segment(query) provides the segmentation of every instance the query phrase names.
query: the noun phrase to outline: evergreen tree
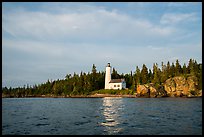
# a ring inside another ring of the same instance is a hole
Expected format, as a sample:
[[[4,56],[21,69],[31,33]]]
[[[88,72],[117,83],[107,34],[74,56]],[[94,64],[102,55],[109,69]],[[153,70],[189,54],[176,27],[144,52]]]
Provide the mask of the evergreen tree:
[[[188,64],[187,71],[188,74],[194,74],[194,63],[193,59],[190,59]]]
[[[135,79],[135,83],[138,84],[136,85],[141,84],[141,75],[140,70],[138,66],[136,66]]]
[[[124,74],[123,72],[120,76],[120,78],[124,78]]]
[[[85,72],[83,75],[84,75],[84,84],[83,88],[86,93],[89,93],[89,83],[88,74],[87,76]]]
[[[92,73],[95,74],[96,74],[97,71],[96,68],[95,64],[93,64],[92,69]]]
[[[120,77],[120,76],[115,69],[114,67],[111,75],[112,80],[113,79],[119,79]]]
[[[78,88],[79,92],[83,94],[84,90],[84,76],[82,70],[80,74]]]
[[[129,88],[133,88],[131,87],[132,85],[132,79],[131,74],[125,74],[124,79],[125,77],[126,83],[126,87]]]
[[[162,65],[161,63],[162,67],[161,76],[161,83],[164,83],[167,79],[168,78],[167,73],[167,68],[162,61]]]
[[[185,62],[182,69],[182,71],[185,77],[186,73],[187,75],[187,70]]]
[[[9,89],[6,87],[2,87],[2,95],[6,95],[16,97],[21,97],[33,95],[33,96],[42,95],[54,94],[57,95],[70,95],[89,94],[93,91],[96,90],[103,89],[105,84],[105,72],[97,72],[96,68],[97,67],[93,64],[91,72],[87,74],[81,71],[80,75],[79,75],[74,72],[73,77],[71,74],[67,74],[64,78],[66,79],[50,81],[48,78],[47,82],[41,84],[30,86],[27,83],[27,86],[20,87],[14,88],[10,87]],[[153,70],[152,72],[150,68],[149,70],[149,74],[147,68],[145,64],[144,63],[140,72],[140,70],[138,66],[136,66],[136,70],[133,76],[132,71],[128,74],[123,75],[123,72],[120,76],[114,68],[112,75],[114,76],[111,78],[125,78],[126,82],[127,88],[135,90],[138,83],[139,84],[144,84],[150,82],[154,83],[156,85],[155,86],[165,82],[166,79],[182,74],[187,76],[189,74],[197,77],[198,81],[198,89],[201,90],[202,88],[202,64],[198,64],[196,60],[190,59],[187,67],[185,63],[184,64],[182,68],[177,59],[176,62],[175,67],[173,62],[171,66],[170,65],[169,61],[168,60],[166,67],[162,61],[162,69],[160,70],[157,64],[158,63],[153,64]]]
[[[148,70],[146,66],[145,65],[144,63],[141,71],[141,74],[142,78],[141,76],[142,84],[146,84],[148,81]]]
[[[71,74],[67,74],[65,77],[66,81],[67,80],[71,78]]]
[[[149,76],[148,83],[150,83],[152,81],[153,77],[153,75],[151,69],[149,69],[148,78]]]
[[[194,60],[193,67],[193,72],[195,73],[193,73],[197,78],[199,74],[198,75],[199,71],[199,66],[196,60]]]
[[[129,84],[131,89],[135,88],[134,87],[133,85],[132,87],[133,79],[133,75],[131,70],[129,78]]]
[[[175,72],[175,76],[179,76],[182,72],[181,66],[180,65],[178,59],[176,61]]]
[[[98,89],[103,89],[105,85],[105,74],[102,70],[102,72],[99,72],[98,81],[99,86]]]
[[[170,78],[171,76],[171,68],[169,60],[167,63],[166,72],[167,78]]]
[[[97,73],[96,66],[93,64],[91,76],[91,82],[90,83],[92,87],[92,91],[93,90],[97,89],[98,85],[98,83],[96,81]]]
[[[157,84],[155,85],[160,84],[160,71],[158,67],[158,66],[157,62],[156,65],[154,62],[153,67],[153,78],[152,83]]]
[[[175,76],[175,66],[173,62],[170,68],[170,76],[173,77]]]
[[[131,86],[134,92],[136,89],[137,84],[134,82],[136,82],[135,77],[135,75],[133,75],[132,85]]]
[[[198,89],[201,90],[202,88],[202,64],[198,64],[199,71],[198,74]]]

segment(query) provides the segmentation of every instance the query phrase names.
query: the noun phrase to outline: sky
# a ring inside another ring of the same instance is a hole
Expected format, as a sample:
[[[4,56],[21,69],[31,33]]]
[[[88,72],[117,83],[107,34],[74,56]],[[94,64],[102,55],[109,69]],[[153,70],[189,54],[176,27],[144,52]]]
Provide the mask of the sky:
[[[144,63],[150,70],[156,62],[160,68],[162,62],[167,65],[167,61],[175,63],[178,58],[180,65],[187,64],[190,58],[195,59],[198,63],[202,63],[202,2],[112,2],[75,2],[65,2],[67,3],[59,2],[2,2],[2,87],[21,87],[28,84],[31,85],[44,83],[48,80],[64,79],[66,75],[75,73],[80,74],[81,71],[86,73],[90,72],[94,63],[98,71],[105,71],[105,67],[109,62],[114,67],[119,74],[126,73],[135,72],[137,66],[141,69]]]

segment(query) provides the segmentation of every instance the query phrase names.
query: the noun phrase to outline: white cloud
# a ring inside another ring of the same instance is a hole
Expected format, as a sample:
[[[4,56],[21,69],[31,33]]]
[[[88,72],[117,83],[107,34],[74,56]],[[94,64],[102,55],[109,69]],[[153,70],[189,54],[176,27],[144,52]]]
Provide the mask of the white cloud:
[[[133,16],[125,12],[118,11],[115,7],[111,10],[106,8],[81,4],[77,7],[73,6],[66,7],[58,3],[58,6],[49,6],[50,10],[45,4],[44,10],[36,11],[26,10],[22,8],[18,11],[18,9],[12,9],[13,11],[6,12],[4,8],[2,21],[3,35],[2,39],[3,61],[2,65],[4,85],[10,81],[21,81],[25,83],[29,78],[39,83],[44,80],[62,78],[68,73],[80,73],[80,71],[86,72],[90,71],[93,63],[97,66],[97,70],[103,71],[107,62],[111,62],[112,66],[116,68],[119,73],[128,73],[132,70],[134,71],[136,66],[142,66],[142,64],[146,64],[148,68],[152,68],[153,63],[159,63],[168,61],[174,61],[176,58],[185,60],[190,58],[199,57],[201,55],[202,43],[194,45],[198,39],[200,41],[198,32],[190,33],[185,32],[190,29],[186,27],[181,28],[180,23],[186,21],[195,21],[197,13],[172,13],[164,14],[159,23],[157,24],[144,16],[144,18]],[[144,10],[149,9],[142,3],[139,7]],[[148,7],[151,7],[151,3],[148,3]],[[170,23],[176,24],[178,25],[170,25]],[[133,4],[131,9],[134,9]]]
[[[196,21],[197,19],[196,14],[194,13],[168,13],[164,14],[161,18],[160,23],[163,24],[176,24],[182,22],[192,21]]]
[[[168,7],[183,8],[189,6],[189,7],[196,6],[202,3],[200,2],[169,2],[168,5]]]
[[[7,48],[13,49],[17,51],[25,52],[30,54],[41,55],[51,56],[55,57],[56,56],[60,56],[63,51],[63,49],[58,47],[58,45],[48,43],[33,41],[28,41],[22,40],[24,41],[20,40],[22,41],[16,40],[3,40],[2,43],[2,45],[4,49]]]
[[[94,11],[96,12],[74,13],[54,14],[43,12],[32,12],[22,11],[15,13],[7,15],[8,14],[3,14],[3,30],[7,32],[15,37],[20,38],[28,38],[40,40],[55,39],[59,40],[60,39],[68,39],[77,38],[78,40],[82,39],[86,39],[90,40],[95,39],[103,40],[120,38],[123,37],[128,39],[133,35],[142,37],[153,34],[157,36],[163,36],[172,34],[172,28],[162,27],[155,25],[150,22],[146,20],[141,20],[133,18],[125,14],[120,14],[115,10],[111,11],[107,11],[103,9],[99,9]]]

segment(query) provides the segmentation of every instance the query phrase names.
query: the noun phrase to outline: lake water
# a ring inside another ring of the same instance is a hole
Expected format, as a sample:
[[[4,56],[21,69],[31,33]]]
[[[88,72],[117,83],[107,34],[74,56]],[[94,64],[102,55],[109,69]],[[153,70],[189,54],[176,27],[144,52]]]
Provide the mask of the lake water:
[[[108,97],[104,98],[2,98],[2,135],[9,134],[22,135],[26,134],[37,135],[202,135],[202,98],[121,98]]]

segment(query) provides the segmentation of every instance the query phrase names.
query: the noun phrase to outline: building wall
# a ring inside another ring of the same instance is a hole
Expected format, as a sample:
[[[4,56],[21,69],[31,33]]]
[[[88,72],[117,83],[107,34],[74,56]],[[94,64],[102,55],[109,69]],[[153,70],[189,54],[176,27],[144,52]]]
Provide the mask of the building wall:
[[[111,67],[106,67],[105,80],[105,89],[111,89],[109,87],[109,83],[111,80]]]
[[[111,67],[109,62],[107,66],[106,65],[105,79],[105,89],[121,89],[119,90],[124,89],[126,88],[126,83],[124,81],[119,83],[109,83],[111,80]]]
[[[126,82],[122,82],[122,88],[125,89],[126,87]]]
[[[120,89],[120,91],[123,87],[122,88],[122,83],[109,83],[109,89]]]

